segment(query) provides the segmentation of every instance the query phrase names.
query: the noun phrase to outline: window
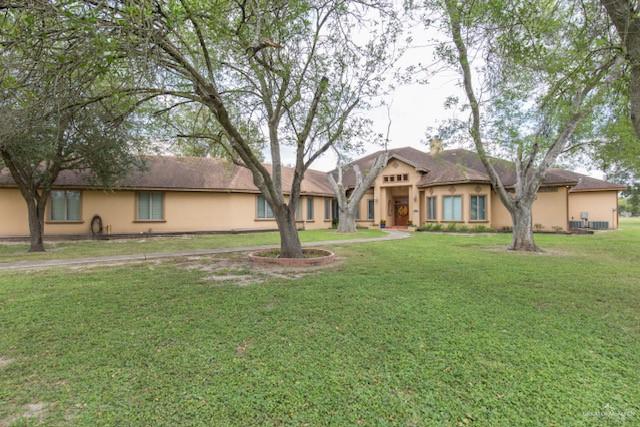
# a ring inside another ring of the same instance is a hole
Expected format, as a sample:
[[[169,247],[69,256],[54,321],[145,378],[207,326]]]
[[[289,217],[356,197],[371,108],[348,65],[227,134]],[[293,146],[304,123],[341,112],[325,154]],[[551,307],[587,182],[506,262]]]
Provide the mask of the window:
[[[314,201],[313,197],[307,197],[307,215],[306,217],[307,221],[313,221],[314,219]]]
[[[409,174],[405,173],[406,174],[386,175],[383,176],[383,181],[384,183],[393,182],[405,182],[409,180]]]
[[[260,219],[273,219],[274,215],[271,207],[264,197],[263,195],[258,195],[257,200],[256,217]]]
[[[368,201],[367,208],[367,219],[369,220],[373,220],[374,218],[374,201],[373,199],[369,199]]]
[[[51,191],[51,197],[50,211],[49,219],[53,221],[81,221],[81,196],[80,191]]]
[[[298,198],[296,205],[295,217],[296,221],[302,221],[303,219],[303,217],[301,198]]]
[[[427,197],[427,220],[436,220],[437,218],[437,199],[436,195],[431,197]]]
[[[443,221],[462,221],[462,196],[443,196]]]
[[[163,220],[164,215],[163,202],[164,198],[162,192],[145,192],[137,192],[137,220],[148,221],[156,221]]]
[[[482,195],[472,195],[470,201],[470,220],[486,220],[486,196]]]
[[[324,200],[324,219],[327,220],[331,220],[331,210],[332,212],[331,205],[332,199],[326,198]]]

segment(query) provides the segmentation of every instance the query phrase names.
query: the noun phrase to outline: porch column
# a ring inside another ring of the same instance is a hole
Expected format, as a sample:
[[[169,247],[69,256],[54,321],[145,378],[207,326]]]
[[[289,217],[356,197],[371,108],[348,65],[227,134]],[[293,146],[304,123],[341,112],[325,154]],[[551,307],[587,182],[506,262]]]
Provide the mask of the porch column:
[[[382,194],[383,192],[380,186],[374,185],[374,223],[376,224],[380,224],[380,220],[382,219],[381,213],[382,199]]]
[[[375,213],[374,217],[375,223],[380,224],[380,220],[386,220],[387,216],[386,214],[387,202],[387,189],[382,187],[374,187],[374,197],[377,201],[375,203]],[[377,198],[375,195],[376,189],[378,192]]]
[[[420,225],[419,210],[420,202],[419,197],[419,193],[416,186],[413,185],[408,188],[409,202],[409,219],[415,227],[416,226]]]

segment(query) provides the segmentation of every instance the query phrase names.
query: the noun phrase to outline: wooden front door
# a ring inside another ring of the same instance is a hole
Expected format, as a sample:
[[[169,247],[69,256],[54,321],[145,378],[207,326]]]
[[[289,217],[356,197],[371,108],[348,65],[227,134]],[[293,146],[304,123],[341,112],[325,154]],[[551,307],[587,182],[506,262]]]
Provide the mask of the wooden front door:
[[[408,224],[409,213],[408,200],[407,198],[398,198],[394,200],[394,226],[407,226]]]

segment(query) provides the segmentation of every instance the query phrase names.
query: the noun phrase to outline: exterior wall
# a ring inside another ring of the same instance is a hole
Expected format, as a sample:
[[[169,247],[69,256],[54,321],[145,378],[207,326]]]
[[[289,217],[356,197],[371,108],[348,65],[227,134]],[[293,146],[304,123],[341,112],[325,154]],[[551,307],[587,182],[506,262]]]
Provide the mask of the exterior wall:
[[[374,190],[372,189],[365,193],[360,201],[359,206],[359,212],[360,216],[356,219],[358,227],[359,226],[365,227],[374,224],[374,219],[369,220],[367,216],[368,214],[368,201],[374,199],[374,217],[375,219],[376,208],[374,194]]]
[[[580,220],[580,216],[581,212],[588,212],[589,217],[589,221],[605,221],[609,222],[609,228],[614,229],[618,228],[618,191],[593,191],[589,192],[569,192],[569,219],[574,220]]]
[[[424,213],[426,219],[427,205],[427,197],[437,197],[436,207],[437,217],[435,221],[432,220],[427,222],[433,222],[447,223],[452,222],[465,223],[471,226],[478,225],[485,225],[489,226],[490,224],[494,209],[493,202],[495,198],[491,190],[491,186],[486,184],[458,184],[454,185],[450,185],[430,187],[424,189],[424,194],[421,200],[421,209]],[[444,221],[443,216],[443,196],[462,196],[462,221]],[[471,195],[484,195],[487,197],[486,202],[486,220],[471,220],[470,203],[470,199]]]
[[[416,185],[422,176],[414,167],[396,159],[392,159],[377,177],[374,183],[374,222],[379,224],[381,220],[385,220],[388,225],[393,225],[393,211],[389,208],[388,204],[393,201],[393,197],[404,196],[408,197],[409,211],[409,219],[415,224],[419,224],[420,220],[420,214],[419,191]],[[383,179],[384,175],[397,175],[399,174],[408,174],[408,180],[403,182],[385,183]]]
[[[136,191],[119,191],[81,190],[81,221],[68,223],[47,221],[45,225],[45,235],[80,235],[90,233],[90,222],[95,214],[102,217],[104,227],[110,226],[110,232],[114,234],[213,231],[277,229],[276,220],[256,219],[256,194],[164,191],[164,221],[136,221]],[[24,236],[29,235],[26,204],[17,189],[0,189],[0,236]],[[301,228],[313,229],[330,227],[330,222],[324,222],[324,197],[314,197],[314,221],[306,221],[306,195],[301,199],[304,221],[299,222]]]
[[[565,187],[554,187],[556,191],[539,191],[533,204],[532,211],[532,218],[535,231],[544,231],[567,230],[568,226],[568,189]],[[511,216],[496,193],[492,191],[492,210],[491,227],[498,229],[508,227],[512,227],[512,221]]]

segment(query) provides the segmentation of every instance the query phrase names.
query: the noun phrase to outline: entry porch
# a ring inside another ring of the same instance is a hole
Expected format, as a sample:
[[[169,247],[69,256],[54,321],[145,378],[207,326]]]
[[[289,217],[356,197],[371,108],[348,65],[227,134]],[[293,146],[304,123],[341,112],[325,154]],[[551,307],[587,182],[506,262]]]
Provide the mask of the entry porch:
[[[410,225],[417,226],[421,224],[423,216],[422,212],[423,208],[420,202],[423,198],[423,192],[418,190],[414,185],[389,185],[385,186],[376,186],[374,189],[374,200],[376,204],[375,215],[375,223],[379,224],[384,220],[387,227],[405,228]]]

